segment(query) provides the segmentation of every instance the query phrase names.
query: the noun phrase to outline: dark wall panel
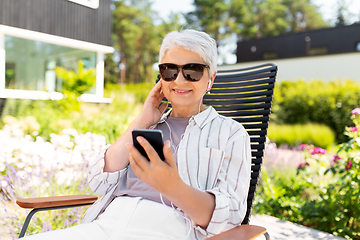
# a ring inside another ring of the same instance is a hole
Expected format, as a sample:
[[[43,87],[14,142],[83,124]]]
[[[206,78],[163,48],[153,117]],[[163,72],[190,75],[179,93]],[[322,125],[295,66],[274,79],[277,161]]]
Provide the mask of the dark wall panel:
[[[356,46],[360,41],[360,24],[358,23],[347,26],[342,26],[331,28],[327,28],[309,31],[282,35],[274,37],[270,37],[257,39],[253,39],[238,42],[237,47],[237,62],[244,62],[266,60],[263,56],[267,53],[273,54],[274,59],[278,59],[300,57],[312,55],[311,51],[318,49],[323,50],[318,54],[332,54],[356,52]],[[310,39],[310,41],[306,43],[305,39]]]
[[[111,46],[112,13],[110,8],[111,0],[99,0],[99,9],[94,9],[71,2],[67,0],[0,0],[0,24],[10,26],[26,29],[59,36],[90,42],[103,45]]]

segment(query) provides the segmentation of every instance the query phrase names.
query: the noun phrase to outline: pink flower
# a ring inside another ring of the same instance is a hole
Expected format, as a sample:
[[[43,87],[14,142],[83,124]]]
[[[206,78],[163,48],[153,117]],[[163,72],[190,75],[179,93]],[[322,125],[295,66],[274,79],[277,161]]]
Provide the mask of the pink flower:
[[[319,147],[315,147],[311,152],[312,155],[317,154],[325,154],[328,152],[326,150]]]
[[[354,111],[353,109],[351,113],[354,115],[360,115],[360,108],[355,108]]]
[[[358,128],[356,127],[350,127],[350,131],[355,132],[359,131],[358,130]]]
[[[309,166],[309,163],[305,162],[303,163],[299,163],[297,167],[299,170],[302,169],[303,169],[308,166]]]
[[[333,154],[333,161],[334,163],[338,163],[338,160],[342,159],[338,156],[340,155],[335,154],[334,156]]]
[[[347,170],[351,169],[352,165],[352,164],[351,160],[349,160],[346,165],[345,168]]]
[[[300,146],[300,150],[302,150],[306,149],[307,145],[308,144],[301,144]]]

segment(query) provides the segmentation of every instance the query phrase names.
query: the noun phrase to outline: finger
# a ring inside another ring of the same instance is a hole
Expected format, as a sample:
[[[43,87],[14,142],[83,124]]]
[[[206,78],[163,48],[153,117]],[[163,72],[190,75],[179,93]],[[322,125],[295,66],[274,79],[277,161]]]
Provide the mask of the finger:
[[[130,143],[126,143],[126,147],[128,148],[129,152],[129,161],[131,165],[136,167],[137,168],[142,171],[145,166],[143,165],[147,162],[148,162],[146,158]]]
[[[162,93],[162,84],[161,80],[157,82],[150,92],[154,94],[158,94]]]
[[[161,161],[159,156],[153,147],[144,137],[138,136],[137,139],[139,143],[144,149],[151,162]]]
[[[171,147],[171,142],[168,140],[167,140],[164,145],[163,149],[165,160],[166,163],[170,165],[169,166],[173,167],[177,165],[176,164]]]
[[[149,94],[148,96],[150,101],[154,101],[153,102],[157,109],[158,107],[162,101],[164,95],[162,91],[161,82],[160,80],[152,89]]]
[[[159,107],[159,111],[162,113],[167,109],[168,105],[168,103],[162,103]]]
[[[143,172],[143,170],[141,168],[136,162],[132,156],[130,152],[129,155],[129,161],[132,169],[136,176],[137,176]]]

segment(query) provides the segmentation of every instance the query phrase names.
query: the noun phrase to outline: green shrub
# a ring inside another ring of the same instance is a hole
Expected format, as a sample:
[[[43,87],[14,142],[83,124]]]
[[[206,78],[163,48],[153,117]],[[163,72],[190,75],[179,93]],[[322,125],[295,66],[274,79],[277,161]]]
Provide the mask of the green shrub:
[[[1,128],[4,124],[4,118],[8,115],[15,117],[20,122],[24,122],[28,116],[33,116],[41,128],[36,130],[38,135],[47,140],[51,133],[59,134],[64,129],[73,128],[82,133],[90,132],[99,134],[105,136],[108,143],[113,143],[125,130],[128,125],[139,112],[141,107],[153,85],[154,84],[137,84],[135,85],[107,85],[105,91],[105,97],[109,97],[113,99],[113,103],[106,104],[80,103],[79,107],[75,108],[68,107],[65,109],[62,102],[58,101],[48,100],[9,99],[7,99],[2,116]]]
[[[104,96],[107,97],[111,98],[116,102],[122,101],[129,97],[135,99],[133,100],[139,103],[143,103],[145,100],[150,91],[155,84],[155,82],[153,83],[149,83],[131,84],[127,84],[123,85],[107,83],[104,92]],[[129,94],[133,96],[129,96],[129,95]]]
[[[338,151],[335,155],[329,153],[324,149],[305,144],[301,146],[305,160],[295,168],[273,168],[270,173],[264,167],[261,177],[254,203],[254,213],[267,214],[297,223],[349,239],[356,240],[360,240],[360,164],[360,108],[357,108],[350,112],[352,123],[349,127],[345,127],[345,133],[350,140],[338,146]],[[278,159],[283,156],[277,156]]]
[[[310,123],[306,124],[297,124],[291,125],[287,124],[279,125],[271,123],[268,130],[268,138],[273,142],[275,142],[278,146],[285,145],[292,146],[290,147],[298,146],[301,144],[311,143],[316,146],[328,149],[334,144],[335,138],[335,134],[331,128],[323,124],[314,124]]]
[[[344,127],[351,124],[350,117],[351,110],[357,107],[360,101],[360,83],[348,80],[344,81],[335,80],[330,82],[324,82],[319,80],[315,80],[307,82],[299,80],[294,82],[285,81],[276,85],[274,95],[274,102],[272,112],[271,121],[278,124],[313,123],[319,123],[327,125],[335,131],[337,143],[344,142],[349,139],[343,135]]]
[[[62,83],[62,88],[63,98],[58,101],[63,109],[63,111],[70,111],[74,110],[78,111],[80,107],[80,103],[79,103],[78,99],[81,95],[90,91],[96,84],[96,72],[94,68],[89,69],[85,69],[82,61],[78,59],[77,71],[69,70],[59,66],[55,67],[55,72],[57,77],[63,80]]]

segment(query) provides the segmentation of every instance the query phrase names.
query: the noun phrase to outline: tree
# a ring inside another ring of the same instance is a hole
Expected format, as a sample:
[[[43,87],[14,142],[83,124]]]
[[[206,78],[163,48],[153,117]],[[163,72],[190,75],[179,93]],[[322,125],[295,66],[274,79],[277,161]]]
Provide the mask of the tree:
[[[258,37],[259,31],[259,24],[258,26],[259,20],[258,16],[259,14],[258,1],[254,0],[232,0],[230,4],[229,12],[232,20],[232,29],[240,38],[244,39]]]
[[[268,36],[274,36],[288,32],[296,32],[320,28],[329,26],[324,21],[316,6],[311,4],[308,0],[232,0],[230,4],[230,15],[234,22],[233,29],[238,34],[241,39],[258,38]]]
[[[231,21],[229,13],[229,1],[207,0],[194,0],[195,10],[186,14],[185,18],[190,26],[195,29],[201,30],[206,32],[216,40],[218,46],[220,45],[220,41],[225,38],[229,36],[231,32]]]
[[[146,0],[138,0],[136,1],[118,1],[114,2],[113,19],[113,32],[114,46],[120,53],[120,77],[119,82],[123,83],[127,82],[132,83],[137,83],[146,81],[146,78],[150,79],[152,76],[152,68],[147,67],[156,61],[160,40],[155,27],[152,23],[155,13],[150,10],[150,3]]]
[[[288,25],[287,9],[285,5],[282,4],[282,0],[268,0],[260,3],[259,6],[258,21],[259,29],[258,27],[259,32],[257,33],[257,37],[275,36],[286,32]]]
[[[318,7],[310,2],[310,0],[283,0],[283,4],[287,7],[290,21],[290,27],[289,32],[297,32],[328,27],[330,26],[323,20],[322,15],[318,11]]]
[[[346,2],[343,0],[337,0],[337,15],[336,19],[335,26],[341,26],[345,25],[348,21],[348,17],[351,15],[346,7]]]

